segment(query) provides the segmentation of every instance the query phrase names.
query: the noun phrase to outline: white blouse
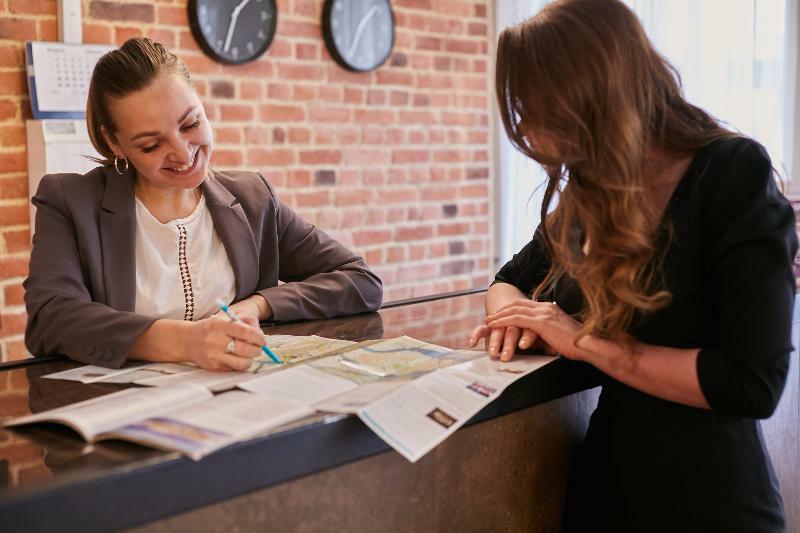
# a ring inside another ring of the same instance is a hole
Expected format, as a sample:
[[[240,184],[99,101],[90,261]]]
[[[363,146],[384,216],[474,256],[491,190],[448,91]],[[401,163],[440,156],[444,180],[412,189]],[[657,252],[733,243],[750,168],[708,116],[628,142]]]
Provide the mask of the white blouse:
[[[235,296],[235,277],[225,249],[215,229],[203,195],[196,208],[188,217],[163,223],[156,219],[142,202],[136,197],[136,290],[135,313],[171,319],[198,320],[205,318],[220,310],[215,302],[218,297],[229,304]]]

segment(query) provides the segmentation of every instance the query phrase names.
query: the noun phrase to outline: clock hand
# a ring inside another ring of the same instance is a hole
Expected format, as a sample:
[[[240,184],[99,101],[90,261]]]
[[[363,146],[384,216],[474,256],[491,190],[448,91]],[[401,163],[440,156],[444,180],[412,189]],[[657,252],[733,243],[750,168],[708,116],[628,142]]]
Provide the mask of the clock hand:
[[[227,33],[225,42],[224,46],[224,50],[226,53],[229,49],[235,26],[237,22],[239,14],[246,5],[251,0],[242,0],[233,10],[231,14],[231,19]]]
[[[359,43],[368,22],[375,14],[379,8],[377,5],[373,5],[367,13],[362,18],[359,22],[352,42],[347,54],[348,58],[351,60]]]

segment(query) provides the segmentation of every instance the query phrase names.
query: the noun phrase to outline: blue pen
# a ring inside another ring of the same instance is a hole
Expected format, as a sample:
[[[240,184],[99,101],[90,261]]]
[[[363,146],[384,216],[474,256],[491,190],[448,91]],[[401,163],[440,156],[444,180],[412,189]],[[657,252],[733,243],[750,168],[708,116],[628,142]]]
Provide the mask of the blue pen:
[[[232,321],[242,323],[243,321],[237,316],[233,310],[228,307],[220,298],[216,301],[220,308]],[[281,360],[266,344],[261,346],[262,351],[268,355],[272,361],[278,364],[282,364]]]

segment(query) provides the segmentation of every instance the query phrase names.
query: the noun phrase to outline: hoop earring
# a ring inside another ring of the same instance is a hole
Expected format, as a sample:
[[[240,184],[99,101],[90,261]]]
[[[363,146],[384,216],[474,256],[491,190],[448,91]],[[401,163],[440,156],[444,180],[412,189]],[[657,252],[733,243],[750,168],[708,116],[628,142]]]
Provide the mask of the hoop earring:
[[[119,164],[118,166],[119,157],[115,155],[114,164],[115,169],[117,173],[121,175],[128,171],[129,165],[127,158],[122,158],[125,164],[124,166],[124,170],[120,171]]]

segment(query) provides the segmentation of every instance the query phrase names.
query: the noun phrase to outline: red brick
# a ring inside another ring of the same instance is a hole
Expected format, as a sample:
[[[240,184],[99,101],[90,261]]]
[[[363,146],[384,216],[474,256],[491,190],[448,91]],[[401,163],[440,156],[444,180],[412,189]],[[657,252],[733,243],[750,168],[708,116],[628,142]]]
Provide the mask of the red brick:
[[[18,107],[16,103],[12,101],[8,100],[0,100],[0,121],[3,121],[11,119],[16,119]]]
[[[354,113],[354,122],[361,124],[390,124],[394,122],[396,116],[394,111],[383,109],[357,109]]]
[[[413,150],[409,149],[399,149],[393,151],[392,158],[392,162],[396,164],[419,163],[427,163],[430,159],[430,151],[426,149]]]
[[[388,150],[355,148],[348,148],[344,150],[344,163],[350,165],[377,165],[388,164],[391,160],[391,152]]]
[[[299,59],[308,59],[313,60],[319,58],[319,45],[315,43],[297,43],[295,46],[295,56]]]
[[[261,83],[256,81],[242,80],[240,83],[240,97],[244,100],[261,100],[263,93],[263,87]]]
[[[295,85],[292,89],[292,101],[306,101],[315,100],[317,97],[317,92],[315,87],[306,85]]]
[[[341,151],[335,150],[300,150],[300,162],[306,164],[336,164],[340,163],[342,159],[342,155]]]
[[[32,19],[17,17],[11,17],[4,15],[0,20],[0,35],[4,39],[22,41],[29,40],[36,35],[36,21]]]
[[[7,68],[9,67],[14,68],[18,68],[24,64],[24,56],[22,43],[14,43],[12,44],[4,45],[0,46],[0,67]]]
[[[290,20],[282,19],[280,22],[280,31],[285,35],[289,35],[293,37],[309,37],[321,40],[321,28],[319,24],[315,22],[306,22],[294,20]]]
[[[329,86],[325,85],[319,87],[319,99],[322,101],[332,103],[340,103],[344,101],[344,94],[341,87]]]
[[[428,239],[432,237],[434,232],[432,226],[417,226],[415,227],[403,227],[397,228],[396,241],[400,242],[407,241],[411,241]]]
[[[0,178],[0,199],[25,199],[27,202],[28,194],[28,178],[25,174],[18,176],[13,176],[5,178]],[[4,221],[0,223],[1,225]]]
[[[320,207],[330,205],[330,197],[328,191],[315,191],[313,192],[297,192],[295,196],[296,200],[295,203],[297,207]]]
[[[385,70],[379,70],[377,73],[377,83],[385,85],[399,85],[410,86],[414,84],[414,76],[412,73],[408,72]]]
[[[241,152],[237,150],[226,150],[217,148],[213,150],[212,161],[216,167],[221,167],[225,168],[238,167],[243,164],[243,156]]]
[[[7,95],[12,95],[21,94],[27,91],[26,87],[27,83],[25,76],[24,70],[20,69],[21,70],[4,71],[0,73],[0,94]]]
[[[304,144],[309,142],[311,138],[311,130],[307,128],[291,127],[289,130],[289,142],[295,144]]]
[[[26,146],[26,127],[22,124],[11,124],[9,125],[5,125],[0,128],[0,147],[11,148],[18,148]]]
[[[8,10],[13,14],[21,13],[22,14],[45,15],[51,15],[55,16],[57,12],[57,6],[55,0],[8,0]]]
[[[220,114],[222,120],[229,121],[245,121],[252,120],[254,116],[254,111],[252,105],[232,104],[224,104],[219,106]]]
[[[415,9],[431,10],[431,0],[394,0],[393,4],[398,7],[403,7]]]
[[[89,3],[89,15],[93,18],[114,21],[135,21],[149,23],[155,22],[155,13],[153,5],[142,3],[126,3],[94,0]]]
[[[268,97],[272,99],[285,100],[290,100],[291,96],[291,89],[289,85],[282,83],[273,83],[268,85],[267,90]]]
[[[4,287],[4,298],[5,306],[17,306],[24,305],[24,290],[21,284],[9,284]]]
[[[373,194],[371,190],[361,189],[359,190],[339,190],[334,192],[334,204],[339,207],[343,206],[360,205],[368,205],[373,198]]]
[[[29,208],[27,204],[19,204],[17,205],[4,205],[0,206],[0,220],[2,224],[7,226],[14,225],[25,224],[29,222]]]
[[[83,42],[89,44],[110,44],[112,41],[111,28],[107,25],[84,22],[82,28]]]
[[[469,35],[479,36],[484,37],[488,34],[488,24],[481,22],[477,23],[470,23],[468,27],[468,31]]]
[[[17,340],[15,341],[6,341],[6,360],[11,361],[27,359],[31,357],[31,354],[26,350],[23,340]],[[2,456],[6,457],[5,452]],[[24,414],[21,411],[20,414]]]
[[[278,67],[278,78],[286,80],[298,80],[323,81],[325,70],[322,66],[316,65],[294,64],[280,64]]]
[[[162,25],[169,25],[187,27],[188,25],[188,15],[186,7],[158,6],[157,13],[158,23]]]
[[[30,232],[27,228],[23,230],[6,231],[2,234],[5,241],[7,253],[29,252],[31,248]],[[6,222],[4,218],[3,220],[4,224]]]
[[[442,49],[442,40],[439,38],[430,37],[428,36],[418,35],[416,38],[416,48],[422,50],[430,50],[437,51]]]
[[[237,144],[242,142],[243,138],[243,133],[241,128],[237,127],[217,126],[214,130],[214,134],[215,144]],[[245,128],[245,136],[247,133],[250,128]]]
[[[268,104],[266,105],[262,105],[259,109],[259,115],[262,120],[272,123],[273,122],[290,122],[303,121],[305,118],[305,112],[303,108],[299,106],[283,105],[276,105]]]
[[[266,55],[268,59],[283,58],[290,58],[292,55],[292,46],[289,40],[278,37],[274,39],[269,48]]]
[[[247,164],[257,166],[263,165],[266,166],[281,166],[293,164],[295,161],[295,154],[294,150],[286,149],[264,149],[252,148],[247,150]]]
[[[27,319],[27,315],[24,311],[19,313],[4,313],[0,314],[0,338],[24,333]]]
[[[289,173],[288,184],[291,187],[309,187],[311,184],[311,173],[306,170],[294,170]]]
[[[349,109],[342,107],[318,106],[313,106],[309,108],[309,122],[336,123],[338,124],[350,122],[350,115],[351,111]]]
[[[174,49],[177,41],[176,36],[176,31],[169,29],[153,27],[146,32],[147,37],[163,45],[168,49]]]
[[[434,278],[438,275],[439,268],[438,264],[423,264],[425,265],[403,266],[399,266],[397,274],[397,280],[400,282],[415,282],[419,280],[430,279]]]

